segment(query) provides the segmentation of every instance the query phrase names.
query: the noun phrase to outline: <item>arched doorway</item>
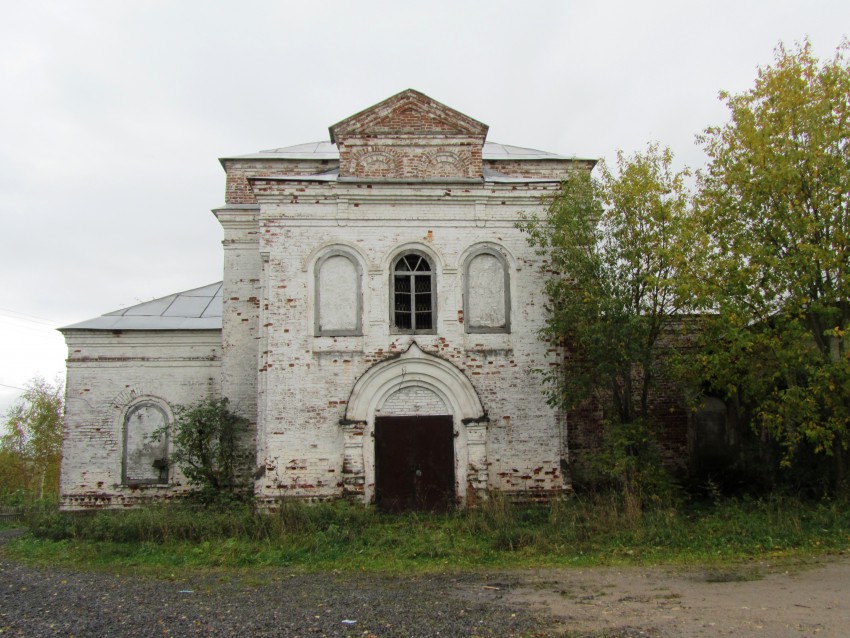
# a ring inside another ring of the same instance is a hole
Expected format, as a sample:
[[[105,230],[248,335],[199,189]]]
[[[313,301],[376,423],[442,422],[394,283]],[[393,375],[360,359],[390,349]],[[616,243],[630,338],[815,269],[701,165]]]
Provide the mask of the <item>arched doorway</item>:
[[[378,364],[366,372],[355,384],[348,402],[344,423],[351,424],[345,432],[345,467],[350,470],[346,482],[357,483],[356,472],[362,472],[363,498],[385,509],[442,509],[466,502],[468,489],[483,490],[487,484],[486,441],[486,417],[475,389],[461,370],[447,361],[424,352],[413,342],[406,352],[397,358]]]

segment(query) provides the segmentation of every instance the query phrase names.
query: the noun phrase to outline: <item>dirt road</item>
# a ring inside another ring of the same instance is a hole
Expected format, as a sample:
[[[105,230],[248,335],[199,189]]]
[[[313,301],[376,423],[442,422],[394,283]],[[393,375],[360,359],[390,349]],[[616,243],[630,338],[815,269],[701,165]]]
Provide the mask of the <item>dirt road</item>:
[[[809,563],[777,564],[756,563],[723,570],[652,568],[597,568],[586,570],[551,570],[522,575],[503,589],[478,591],[476,597],[497,599],[509,604],[546,613],[556,622],[551,633],[572,636],[646,636],[659,637],[757,636],[775,638],[810,636],[850,637],[850,557],[839,556],[820,559]]]
[[[124,570],[120,573],[31,567],[3,558],[0,547],[0,636],[56,637],[219,636],[257,637],[336,636],[371,638],[444,636],[541,638],[548,637],[688,638],[701,636],[850,637],[850,557],[834,556],[803,564],[750,564],[729,569],[618,568],[527,570],[492,573],[473,571],[423,576],[393,576],[341,573],[305,574],[282,569],[204,571],[175,574],[156,579]]]

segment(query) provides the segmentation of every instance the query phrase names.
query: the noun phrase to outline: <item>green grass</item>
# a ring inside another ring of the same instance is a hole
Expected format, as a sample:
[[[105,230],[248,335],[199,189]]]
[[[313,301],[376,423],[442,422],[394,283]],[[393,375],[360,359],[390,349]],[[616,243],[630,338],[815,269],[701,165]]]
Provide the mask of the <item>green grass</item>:
[[[734,500],[640,512],[624,507],[618,498],[598,496],[553,503],[544,507],[519,507],[497,499],[477,510],[445,514],[382,515],[369,508],[341,503],[309,505],[287,504],[278,512],[260,515],[240,507],[224,510],[201,510],[181,505],[80,516],[53,514],[32,517],[30,534],[8,542],[4,551],[12,557],[37,563],[97,567],[144,567],[166,571],[178,568],[290,567],[305,570],[361,570],[391,572],[431,572],[458,569],[668,563],[716,565],[751,559],[804,556],[850,550],[850,508],[846,501],[807,502],[778,496],[763,500]]]

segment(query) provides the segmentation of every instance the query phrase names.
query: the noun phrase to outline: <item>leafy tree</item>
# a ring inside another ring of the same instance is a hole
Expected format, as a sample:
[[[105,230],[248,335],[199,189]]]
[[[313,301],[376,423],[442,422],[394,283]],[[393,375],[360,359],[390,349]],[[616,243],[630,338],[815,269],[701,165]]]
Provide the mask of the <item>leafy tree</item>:
[[[713,386],[739,398],[749,408],[754,424],[784,446],[784,463],[789,466],[802,445],[835,456],[837,477],[841,480],[850,423],[850,349],[845,335],[850,327],[850,68],[846,59],[848,43],[841,44],[833,58],[821,64],[806,41],[790,49],[779,45],[772,65],[760,69],[753,89],[737,95],[720,93],[732,116],[726,125],[708,128],[700,140],[711,161],[700,179],[706,236],[712,243],[705,279],[707,298],[720,315],[708,330],[709,344],[715,344],[702,359]]]
[[[680,314],[690,308],[682,274],[692,260],[691,255],[698,245],[685,171],[673,171],[671,151],[651,144],[645,152],[628,157],[618,152],[616,174],[602,164],[598,180],[585,173],[575,173],[563,182],[560,192],[550,200],[545,219],[530,218],[521,226],[548,260],[547,269],[552,272],[546,283],[549,315],[543,337],[566,346],[569,364],[565,371],[553,369],[549,374],[552,402],[569,409],[593,395],[605,409],[614,455],[605,461],[627,488],[635,488],[641,463],[648,462],[657,469],[650,409],[651,392],[659,367],[659,342],[672,330]]]
[[[244,497],[245,484],[240,481],[239,470],[240,453],[239,439],[247,420],[231,412],[226,398],[206,400],[193,406],[179,406],[175,408],[175,420],[170,433],[170,440],[173,450],[170,460],[181,468],[189,483],[198,487],[201,500],[211,502]],[[155,438],[160,438],[164,432],[158,431],[151,435]]]
[[[63,399],[63,389],[60,383],[51,384],[37,376],[28,383],[18,402],[10,408],[5,417],[5,430],[0,439],[0,497],[8,500],[13,493],[17,493],[19,498],[38,499],[58,495],[62,437]]]

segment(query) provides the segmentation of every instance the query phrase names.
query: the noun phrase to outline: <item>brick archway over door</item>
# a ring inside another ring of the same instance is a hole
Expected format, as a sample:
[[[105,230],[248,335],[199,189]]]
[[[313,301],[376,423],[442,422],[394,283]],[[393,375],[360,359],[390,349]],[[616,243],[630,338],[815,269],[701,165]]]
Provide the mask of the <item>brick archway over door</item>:
[[[486,428],[487,418],[477,393],[471,382],[461,370],[446,360],[424,352],[414,343],[398,357],[373,366],[355,384],[347,403],[344,425],[345,452],[343,481],[350,485],[363,485],[361,493],[366,502],[376,501],[376,446],[365,443],[378,436],[377,429],[385,427],[379,423],[387,413],[381,410],[393,395],[403,396],[421,389],[445,408],[437,412],[422,410],[415,412],[418,417],[440,415],[450,426],[433,426],[450,428],[450,434],[440,435],[451,447],[451,453],[445,451],[442,458],[451,458],[452,470],[443,474],[451,476],[451,491],[453,502],[464,505],[470,489],[477,493],[487,488]],[[413,415],[389,411],[393,418]]]

